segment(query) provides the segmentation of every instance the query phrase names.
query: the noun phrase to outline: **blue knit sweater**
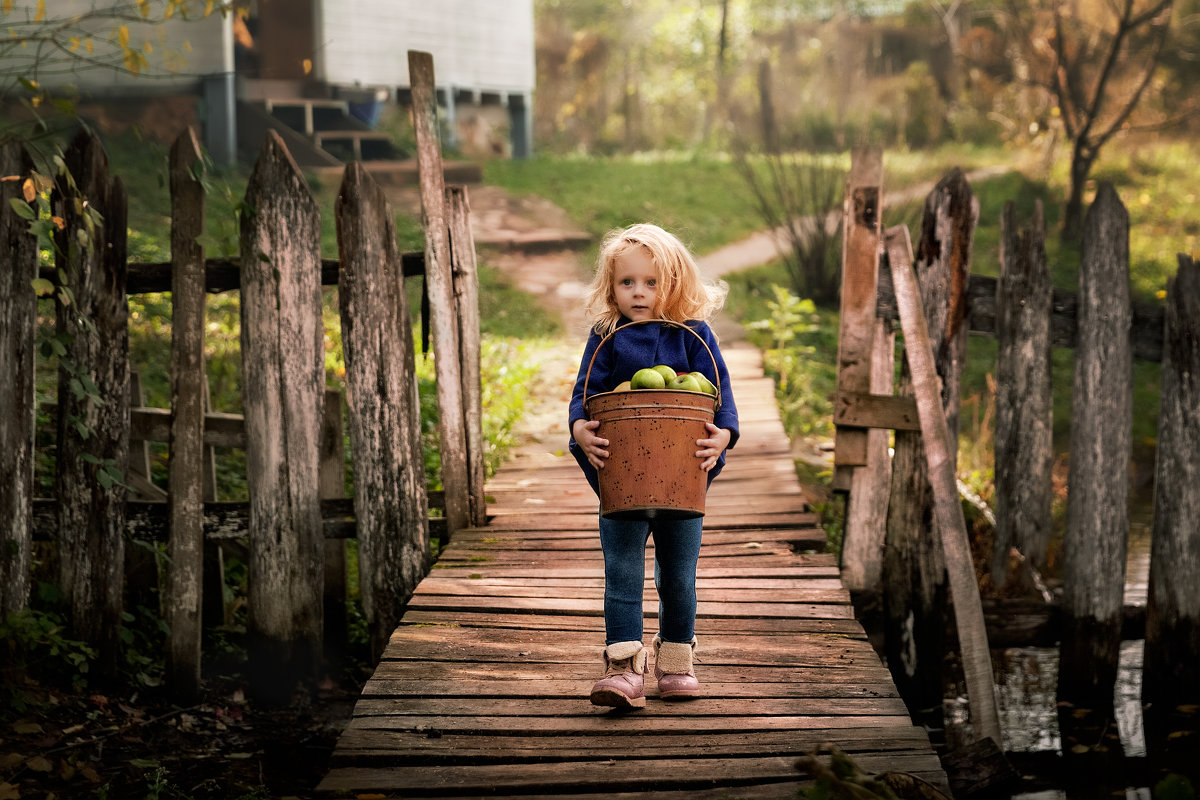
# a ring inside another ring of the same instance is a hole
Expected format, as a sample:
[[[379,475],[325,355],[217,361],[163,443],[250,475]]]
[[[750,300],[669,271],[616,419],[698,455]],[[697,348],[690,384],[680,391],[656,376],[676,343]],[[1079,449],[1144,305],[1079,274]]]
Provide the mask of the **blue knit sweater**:
[[[700,338],[674,325],[652,322],[631,326],[615,333],[596,354],[603,337],[592,330],[586,344],[570,405],[569,428],[573,429],[574,421],[588,418],[584,411],[584,383],[587,378],[587,397],[612,390],[620,383],[630,379],[638,369],[664,364],[679,372],[700,372],[716,385],[718,373],[721,405],[716,412],[714,422],[718,427],[730,430],[731,436],[728,448],[732,448],[739,438],[738,417],[727,369],[714,335],[709,326],[700,320],[686,323]],[[598,493],[598,478],[596,469],[589,463],[581,447],[571,438],[568,448],[582,469],[591,487]],[[707,477],[710,484],[726,463],[724,451]],[[617,325],[623,325],[631,321],[622,317]]]

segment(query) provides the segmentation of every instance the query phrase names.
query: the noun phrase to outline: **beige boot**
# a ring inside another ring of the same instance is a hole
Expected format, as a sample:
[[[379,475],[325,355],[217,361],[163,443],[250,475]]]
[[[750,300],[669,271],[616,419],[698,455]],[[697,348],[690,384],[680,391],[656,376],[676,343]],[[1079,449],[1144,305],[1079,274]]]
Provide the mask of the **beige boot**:
[[[590,695],[592,705],[620,708],[641,708],[645,707],[644,675],[647,669],[648,651],[640,642],[629,641],[614,643],[606,647],[603,655],[605,663],[605,675],[593,685]]]
[[[694,636],[691,643],[681,643],[665,642],[657,635],[653,641],[655,653],[655,662],[654,673],[658,683],[659,695],[663,700],[684,700],[697,698],[700,694],[699,683],[694,671],[693,662],[693,654],[697,641]]]

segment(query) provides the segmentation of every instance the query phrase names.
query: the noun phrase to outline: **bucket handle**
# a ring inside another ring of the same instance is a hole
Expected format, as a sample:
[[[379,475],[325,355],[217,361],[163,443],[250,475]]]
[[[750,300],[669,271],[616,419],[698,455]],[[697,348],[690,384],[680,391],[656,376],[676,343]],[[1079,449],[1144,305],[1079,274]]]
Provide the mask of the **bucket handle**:
[[[715,380],[714,385],[716,390],[714,411],[721,407],[721,390],[720,386],[721,378],[720,371],[715,357],[706,342],[689,326],[672,320],[662,319],[646,319],[632,321],[616,328],[604,336],[593,352],[588,364],[583,390],[583,400],[585,411],[588,397],[587,389],[593,364],[600,350],[608,340],[621,330],[636,325],[652,322],[656,322],[680,328],[690,333],[698,339],[713,362]]]

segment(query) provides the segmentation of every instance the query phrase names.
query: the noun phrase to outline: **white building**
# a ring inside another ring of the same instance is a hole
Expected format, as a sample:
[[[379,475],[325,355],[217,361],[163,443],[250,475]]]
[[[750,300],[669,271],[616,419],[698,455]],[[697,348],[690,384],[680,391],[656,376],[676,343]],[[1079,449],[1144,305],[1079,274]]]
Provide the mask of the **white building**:
[[[119,21],[104,15],[79,27],[76,54],[92,50],[88,60],[54,58],[53,52],[22,48],[0,51],[3,74],[36,75],[40,85],[53,89],[71,87],[88,96],[120,96],[186,92],[200,96],[205,143],[216,161],[230,162],[234,156],[241,113],[257,104],[301,98],[342,103],[370,126],[372,109],[379,102],[407,102],[409,82],[407,56],[409,49],[431,52],[452,145],[466,112],[506,116],[512,156],[527,157],[532,145],[532,94],[535,78],[533,0],[246,0],[244,13],[203,15],[205,0],[190,0],[191,19],[178,12],[163,22],[166,0],[150,0],[148,18],[156,22],[127,24],[127,43],[146,60],[136,76],[123,67],[122,51],[113,44],[122,34]],[[129,0],[52,0],[43,19],[37,20],[37,0],[14,0],[12,10],[0,14],[0,24],[19,32],[101,8],[118,9],[138,19],[139,5]]]

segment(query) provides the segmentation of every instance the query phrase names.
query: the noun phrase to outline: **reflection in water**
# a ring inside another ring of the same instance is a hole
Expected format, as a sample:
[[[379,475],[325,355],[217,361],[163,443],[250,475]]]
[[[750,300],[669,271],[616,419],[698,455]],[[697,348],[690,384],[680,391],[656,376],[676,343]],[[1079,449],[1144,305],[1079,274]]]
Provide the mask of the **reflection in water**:
[[[1058,721],[1056,693],[1059,649],[1042,647],[993,649],[992,656],[1004,750],[1010,753],[1061,753],[1061,738]],[[1114,695],[1114,711],[1122,749],[1126,757],[1145,757],[1146,753],[1141,697],[1144,639],[1121,642],[1118,674]],[[1145,606],[1149,571],[1150,539],[1148,526],[1134,524],[1128,547],[1125,604]],[[970,733],[965,687],[960,685],[944,705],[946,745],[951,750],[965,746]],[[1060,800],[1068,795],[1058,790],[1017,796],[1028,800]],[[1147,787],[1129,787],[1127,797],[1150,797]]]
[[[1058,752],[1062,748],[1056,709],[1058,654],[1057,648],[1030,647],[992,650],[992,656],[1004,750],[1013,753]],[[1146,755],[1145,739],[1142,725],[1141,674],[1144,640],[1122,641],[1114,700],[1116,720],[1124,753],[1133,757]],[[969,731],[967,698],[963,692],[945,703],[947,745],[951,750],[966,746],[965,738]]]

